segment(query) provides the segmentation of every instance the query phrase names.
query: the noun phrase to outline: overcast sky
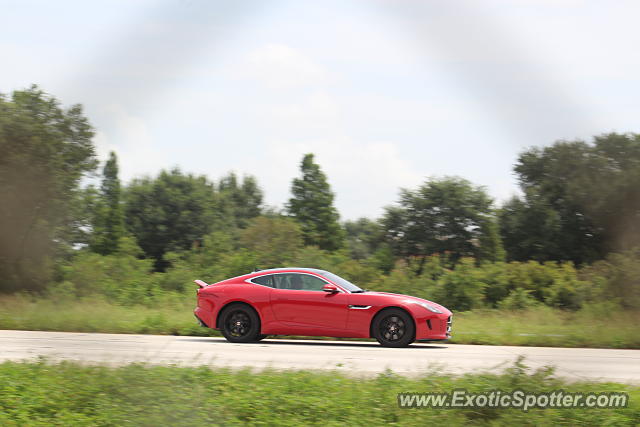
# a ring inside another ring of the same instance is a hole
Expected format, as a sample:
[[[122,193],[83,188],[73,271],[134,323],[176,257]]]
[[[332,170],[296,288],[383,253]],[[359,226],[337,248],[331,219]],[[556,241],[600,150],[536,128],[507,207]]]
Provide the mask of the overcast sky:
[[[342,219],[380,216],[384,207],[396,201],[399,187],[414,188],[430,176],[458,175],[486,188],[498,203],[518,192],[512,167],[519,152],[528,147],[547,145],[559,139],[577,139],[612,131],[640,133],[640,1],[523,0],[441,1],[90,1],[0,1],[0,93],[37,84],[67,105],[81,102],[97,132],[95,140],[102,161],[111,149],[118,153],[123,181],[174,166],[215,179],[231,171],[256,175],[269,205],[282,207],[290,195],[290,185],[304,153],[312,152],[329,178]]]

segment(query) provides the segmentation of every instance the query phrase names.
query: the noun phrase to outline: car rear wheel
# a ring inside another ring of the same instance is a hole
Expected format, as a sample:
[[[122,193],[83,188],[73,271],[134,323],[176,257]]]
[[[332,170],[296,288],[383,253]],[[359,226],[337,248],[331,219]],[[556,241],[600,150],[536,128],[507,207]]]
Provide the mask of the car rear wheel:
[[[236,304],[228,306],[224,309],[220,316],[221,322],[220,330],[225,338],[231,342],[242,343],[255,341],[259,340],[260,324],[259,317],[253,309],[243,304]]]
[[[372,329],[373,335],[382,346],[391,347],[406,347],[414,341],[415,333],[415,328],[412,320],[406,312],[398,309],[389,309],[383,311],[377,315],[373,322]]]

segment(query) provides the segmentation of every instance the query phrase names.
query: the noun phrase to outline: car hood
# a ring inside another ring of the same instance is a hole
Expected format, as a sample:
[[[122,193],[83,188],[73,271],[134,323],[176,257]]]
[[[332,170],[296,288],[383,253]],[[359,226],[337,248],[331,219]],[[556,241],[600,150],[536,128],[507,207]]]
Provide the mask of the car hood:
[[[447,308],[435,302],[428,300],[416,297],[400,294],[390,293],[386,292],[366,291],[368,292],[357,294],[351,294],[356,295],[367,296],[377,298],[390,298],[394,300],[399,304],[413,302],[423,303],[427,303],[443,311],[443,313],[450,312]]]

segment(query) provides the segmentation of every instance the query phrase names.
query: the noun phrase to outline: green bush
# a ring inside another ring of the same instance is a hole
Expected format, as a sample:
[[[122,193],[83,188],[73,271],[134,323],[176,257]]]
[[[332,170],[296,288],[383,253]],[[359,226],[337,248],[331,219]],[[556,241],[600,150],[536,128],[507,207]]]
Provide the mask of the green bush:
[[[602,298],[618,301],[623,308],[631,310],[640,310],[640,247],[621,253],[614,253],[609,255],[605,260],[594,263],[593,265],[585,268],[581,273],[582,278],[593,285],[594,288],[591,293],[592,297],[592,301]]]
[[[466,311],[483,306],[484,295],[484,291],[487,285],[484,281],[480,270],[475,265],[475,260],[471,258],[462,258],[454,269],[441,276],[437,283],[434,295],[436,301],[448,307],[458,311]]]
[[[0,426],[94,425],[103,426],[137,425],[148,426],[238,425],[331,426],[360,425],[445,425],[449,426],[484,425],[490,426],[505,425],[602,425],[635,426],[640,419],[640,392],[637,387],[613,383],[567,383],[554,377],[552,369],[546,367],[533,371],[520,360],[500,374],[478,373],[454,376],[428,370],[416,378],[406,378],[389,371],[372,378],[354,378],[335,372],[292,371],[288,372],[215,369],[204,367],[153,367],[136,364],[116,368],[84,366],[68,362],[52,364],[42,361],[34,363],[6,362],[0,365]],[[615,409],[532,409],[527,412],[517,409],[477,408],[446,409],[436,408],[402,409],[397,404],[397,394],[403,392],[450,392],[456,389],[464,389],[476,393],[520,389],[536,393],[561,389],[574,393],[603,392],[626,392],[630,395],[628,408]]]
[[[498,304],[498,308],[505,310],[521,310],[530,308],[535,306],[539,303],[535,299],[530,296],[531,291],[520,288],[515,288],[517,289],[512,290],[507,297],[501,300]]]
[[[75,257],[71,263],[63,269],[64,287],[64,293],[69,294],[72,290],[78,296],[103,295],[120,304],[133,304],[144,303],[160,289],[152,281],[152,260],[139,259],[136,255],[135,247],[125,245],[125,249],[115,254],[105,256],[87,251],[83,251]]]
[[[342,276],[365,289],[411,295],[436,301],[455,311],[464,311],[482,308],[520,309],[532,307],[537,303],[560,309],[577,310],[584,306],[604,299],[614,301],[626,310],[640,310],[640,249],[619,254],[611,254],[607,259],[578,270],[572,263],[544,262],[484,262],[479,264],[472,258],[463,258],[454,263],[445,256],[413,257],[395,262],[393,269],[387,272],[377,268],[374,259],[360,260],[352,259],[347,250],[328,252],[312,246],[302,247],[298,244],[299,231],[293,223],[284,219],[257,218],[243,233],[246,240],[265,228],[275,236],[284,248],[292,241],[291,251],[263,253],[239,247],[237,236],[231,232],[214,232],[187,251],[166,253],[164,260],[171,266],[164,272],[153,272],[152,261],[139,258],[142,252],[131,238],[123,238],[118,253],[105,256],[82,250],[62,270],[61,280],[49,287],[49,294],[58,298],[84,297],[94,295],[103,295],[112,303],[123,305],[139,304],[150,305],[178,294],[190,295],[194,288],[193,280],[201,279],[211,283],[250,272],[266,262],[268,267],[275,267],[280,262],[295,266],[325,269]],[[256,243],[258,249],[268,245],[264,240]]]

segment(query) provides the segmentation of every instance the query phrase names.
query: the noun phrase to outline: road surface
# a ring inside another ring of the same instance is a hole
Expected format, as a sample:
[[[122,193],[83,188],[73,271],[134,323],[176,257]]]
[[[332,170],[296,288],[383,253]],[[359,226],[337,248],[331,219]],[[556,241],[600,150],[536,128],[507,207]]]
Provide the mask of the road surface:
[[[407,348],[384,348],[373,342],[318,341],[275,339],[267,339],[259,343],[243,344],[228,343],[222,338],[142,335],[24,331],[0,330],[0,361],[34,359],[44,355],[50,361],[71,360],[92,364],[123,365],[134,361],[157,365],[175,364],[185,366],[249,367],[253,368],[333,370],[351,375],[371,376],[389,369],[399,374],[413,376],[426,375],[434,370],[458,374],[484,371],[499,372],[523,354],[525,363],[534,369],[551,364],[556,367],[556,375],[570,380],[613,381],[640,385],[640,350],[497,346],[438,344],[414,344]]]

